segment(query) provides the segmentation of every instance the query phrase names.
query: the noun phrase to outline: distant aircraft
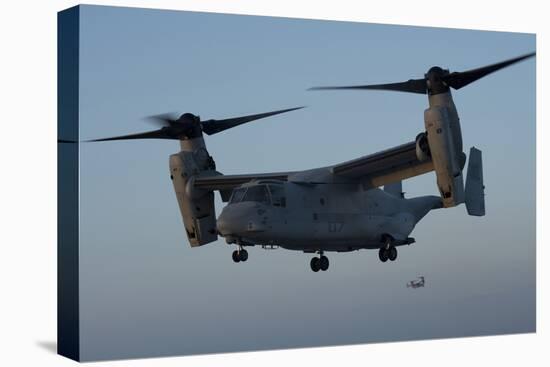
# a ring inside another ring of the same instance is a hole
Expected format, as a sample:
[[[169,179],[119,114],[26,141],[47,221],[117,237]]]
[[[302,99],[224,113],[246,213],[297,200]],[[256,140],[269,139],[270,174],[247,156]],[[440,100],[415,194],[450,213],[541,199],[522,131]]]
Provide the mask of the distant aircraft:
[[[412,280],[406,284],[407,288],[415,288],[424,287],[425,285],[425,280],[424,276],[420,276],[416,279],[418,280]]]
[[[467,158],[464,152],[459,118],[451,93],[451,88],[457,90],[496,71],[536,55],[532,53],[498,63],[461,72],[452,72],[437,66],[432,67],[423,77],[398,83],[336,87],[318,87],[313,89],[387,90],[423,94],[428,96],[428,107],[424,112],[424,129],[410,142],[339,164],[300,171],[225,175],[217,171],[216,165],[206,148],[203,134],[212,135],[251,121],[299,109],[295,108],[219,120],[203,120],[190,112],[180,116],[160,115],[152,117],[161,129],[142,133],[95,140],[100,141],[134,139],[171,139],[180,141],[181,151],[169,158],[170,175],[179,205],[186,234],[192,247],[201,246],[214,241],[223,236],[228,244],[237,245],[231,257],[236,263],[248,260],[246,247],[258,245],[270,248],[276,247],[319,254],[311,259],[310,266],[314,272],[327,270],[330,263],[324,252],[346,252],[363,249],[377,250],[381,262],[397,260],[397,247],[414,243],[415,239],[409,236],[418,222],[431,210],[465,204],[468,214],[476,216],[485,216],[484,190],[481,151],[472,146],[469,157],[466,185],[463,180],[463,171]],[[404,198],[401,180],[425,174],[434,171],[440,195]],[[338,144],[346,144],[346,119],[342,118],[331,126],[335,144],[321,149],[338,149]],[[214,206],[214,191],[219,191],[222,201],[228,203],[217,219]],[[306,139],[304,150],[313,147]],[[281,136],[296,132],[283,130]],[[380,120],[367,123],[380,124]],[[497,108],[514,108],[506,105]]]

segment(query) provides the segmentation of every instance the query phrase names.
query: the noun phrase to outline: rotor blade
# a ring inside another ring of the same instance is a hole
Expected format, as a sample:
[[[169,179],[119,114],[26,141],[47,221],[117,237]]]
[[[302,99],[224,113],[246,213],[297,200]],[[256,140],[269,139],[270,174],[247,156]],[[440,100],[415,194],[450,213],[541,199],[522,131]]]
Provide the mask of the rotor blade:
[[[178,139],[178,137],[173,137],[168,135],[165,131],[161,130],[152,131],[141,133],[112,137],[99,139],[89,140],[86,142],[92,142],[109,141],[120,140],[143,139]]]
[[[174,113],[167,113],[165,114],[161,114],[149,116],[146,117],[147,120],[161,127],[173,125],[177,120],[177,118]]]
[[[312,87],[307,90],[384,90],[406,92],[423,94],[427,94],[427,87],[425,79],[411,79],[405,82],[393,83],[386,84],[366,85],[344,86],[332,86]]]
[[[210,135],[223,131],[248,122],[291,111],[297,110],[306,107],[304,106],[299,107],[275,111],[259,114],[251,115],[240,117],[231,118],[220,120],[212,119],[201,122],[202,126],[202,131],[207,134]]]
[[[443,77],[443,79],[447,85],[455,89],[459,89],[489,74],[511,65],[531,57],[535,56],[535,52],[490,65],[462,72],[454,72]]]
[[[56,142],[61,143],[78,143],[78,141],[65,139],[58,139],[58,141]]]

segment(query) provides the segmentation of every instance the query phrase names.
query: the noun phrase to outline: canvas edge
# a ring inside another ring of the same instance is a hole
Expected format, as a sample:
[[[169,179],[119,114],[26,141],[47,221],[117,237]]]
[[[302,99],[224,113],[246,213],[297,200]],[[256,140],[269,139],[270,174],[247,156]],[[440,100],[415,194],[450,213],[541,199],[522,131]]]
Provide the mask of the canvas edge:
[[[58,12],[57,17],[57,41],[58,45],[57,78],[58,135],[57,154],[58,171],[57,176],[58,233],[57,248],[57,354],[80,362],[79,275],[79,127],[79,67],[80,7],[77,6]]]

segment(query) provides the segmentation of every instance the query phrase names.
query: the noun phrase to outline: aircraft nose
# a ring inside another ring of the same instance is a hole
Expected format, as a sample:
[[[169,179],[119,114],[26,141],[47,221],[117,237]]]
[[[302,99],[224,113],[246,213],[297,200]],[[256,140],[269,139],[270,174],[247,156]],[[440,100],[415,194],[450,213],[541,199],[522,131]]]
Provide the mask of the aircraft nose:
[[[241,205],[246,203],[234,204],[224,208],[217,221],[217,230],[222,236],[233,235],[242,235],[246,233],[257,232],[261,232],[266,230],[266,224],[262,217],[258,213],[258,208],[250,205]]]
[[[239,224],[235,215],[231,214],[224,210],[222,212],[217,220],[217,229],[219,233],[223,236],[234,234],[238,231],[238,226]]]

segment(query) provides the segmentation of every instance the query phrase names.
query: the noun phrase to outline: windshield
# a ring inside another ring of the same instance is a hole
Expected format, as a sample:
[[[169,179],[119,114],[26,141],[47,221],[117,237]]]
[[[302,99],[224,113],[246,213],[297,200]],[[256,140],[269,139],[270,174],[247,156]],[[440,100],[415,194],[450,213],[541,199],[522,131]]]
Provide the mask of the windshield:
[[[234,190],[230,200],[230,204],[232,203],[236,203],[241,201],[246,191],[246,188],[240,188],[242,189],[238,189]]]
[[[260,202],[269,204],[270,202],[269,196],[266,185],[259,185],[257,186],[252,186],[248,188],[244,197],[242,201],[249,201]]]
[[[230,200],[230,204],[249,201],[265,203],[266,204],[270,204],[270,197],[266,185],[259,185],[246,188],[241,188],[234,190],[232,196]]]

